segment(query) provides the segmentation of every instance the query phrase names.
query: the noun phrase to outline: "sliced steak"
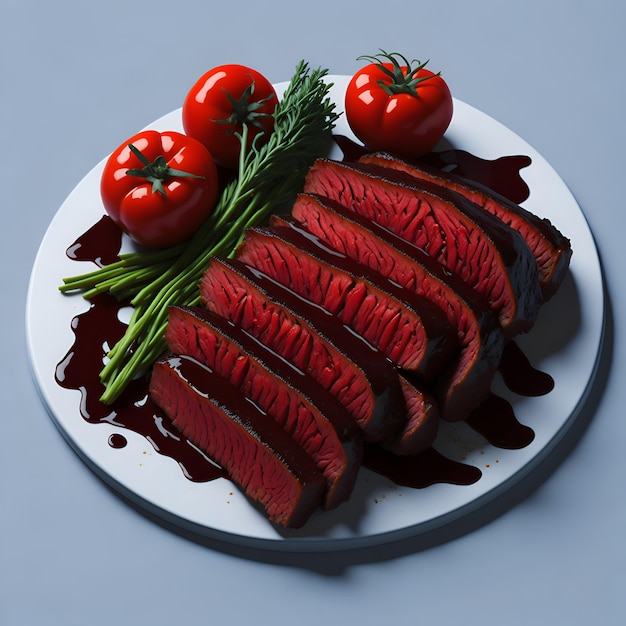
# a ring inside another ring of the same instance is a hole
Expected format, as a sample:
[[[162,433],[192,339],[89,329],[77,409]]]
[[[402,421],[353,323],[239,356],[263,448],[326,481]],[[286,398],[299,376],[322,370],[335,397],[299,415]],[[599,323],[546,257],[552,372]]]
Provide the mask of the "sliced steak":
[[[380,274],[321,243],[319,238],[306,232],[295,222],[291,228],[289,221],[273,219],[272,228],[250,229],[237,252],[236,258],[260,270],[304,297],[322,306],[389,357],[391,361],[408,370],[417,371],[426,379],[431,380],[450,362],[452,351],[456,346],[456,334],[440,309],[424,298],[399,286]]]
[[[361,157],[360,162],[375,164],[405,172],[415,177],[444,187],[458,193],[496,216],[521,234],[532,252],[537,263],[539,280],[544,300],[549,299],[557,290],[567,272],[572,254],[570,242],[548,219],[543,219],[485,186],[452,173],[444,171],[425,164],[406,161],[385,153],[376,153]]]
[[[355,483],[362,458],[363,446],[361,435],[352,417],[336,398],[310,377],[283,359],[241,328],[203,307],[170,307],[166,334],[167,345],[173,353],[188,355],[203,363],[228,380],[242,393],[278,422],[313,459],[328,482],[324,505],[326,509],[334,508],[349,498]]]
[[[457,332],[460,352],[458,357],[437,382],[436,396],[442,418],[449,420],[462,420],[486,398],[502,354],[505,339],[496,317],[483,298],[421,249],[370,220],[329,199],[301,193],[294,204],[291,214],[309,231],[333,248],[367,265],[403,286],[429,299],[442,309]]]
[[[306,452],[271,418],[245,397],[229,382],[198,361],[186,356],[170,356],[160,360],[154,365],[149,388],[151,396],[188,440],[197,446],[224,469],[232,480],[253,500],[264,508],[270,520],[285,527],[301,527],[320,505],[326,486],[326,481]]]
[[[364,163],[345,163],[318,158],[308,173],[304,190],[334,199],[353,211],[371,219],[427,252],[487,299],[499,318],[502,328],[509,337],[530,329],[535,321],[542,301],[535,260],[522,237],[499,219],[454,192],[425,181],[417,182],[414,178],[402,172]]]
[[[392,433],[405,418],[406,411],[395,367],[385,356],[324,309],[303,298],[260,271],[234,259],[220,259],[214,258],[203,276],[200,287],[201,299],[207,307],[238,325],[323,385],[340,400],[353,416],[367,441],[380,441]]]
[[[416,455],[424,451],[431,446],[437,436],[439,421],[439,412],[437,404],[432,394],[419,383],[409,379],[404,374],[400,374],[400,381],[407,408],[407,420],[403,427],[383,444],[386,449],[398,455]]]

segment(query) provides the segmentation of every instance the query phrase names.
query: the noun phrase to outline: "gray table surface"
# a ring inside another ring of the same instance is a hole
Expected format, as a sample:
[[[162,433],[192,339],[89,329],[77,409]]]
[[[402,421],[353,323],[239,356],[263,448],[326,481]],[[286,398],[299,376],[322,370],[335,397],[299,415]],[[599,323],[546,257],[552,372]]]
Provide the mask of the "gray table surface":
[[[626,616],[625,470],[625,341],[620,312],[626,309],[623,270],[625,211],[622,193],[625,89],[623,33],[626,9],[609,1],[437,2],[273,2],[201,3],[183,0],[173,3],[0,0],[0,55],[2,211],[0,281],[3,304],[0,310],[4,369],[1,380],[3,404],[0,443],[0,625],[244,623],[346,623],[373,624],[423,620],[437,624],[623,624]],[[442,68],[455,96],[503,122],[543,154],[568,185],[585,213],[600,250],[607,286],[607,340],[597,389],[566,454],[498,511],[424,545],[409,541],[393,547],[340,554],[288,557],[196,543],[161,526],[127,504],[90,472],[61,437],[40,401],[29,370],[24,335],[24,312],[29,274],[41,238],[62,201],[92,166],[137,129],[179,106],[186,90],[204,70],[226,61],[253,65],[275,82],[287,80],[300,57],[338,74],[350,74],[360,66],[355,57],[382,49],[397,50]]]

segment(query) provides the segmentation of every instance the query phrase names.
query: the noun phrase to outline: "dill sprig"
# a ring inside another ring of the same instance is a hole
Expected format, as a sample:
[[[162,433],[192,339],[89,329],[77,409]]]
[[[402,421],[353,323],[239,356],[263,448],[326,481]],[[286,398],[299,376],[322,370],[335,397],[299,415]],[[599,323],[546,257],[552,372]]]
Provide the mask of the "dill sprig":
[[[106,388],[100,400],[108,405],[117,399],[130,381],[147,370],[167,349],[164,336],[170,305],[193,305],[199,303],[199,281],[214,256],[228,257],[233,255],[243,238],[246,229],[263,223],[272,214],[288,210],[303,185],[305,175],[313,161],[327,152],[331,132],[337,118],[334,104],[327,95],[331,85],[323,81],[328,71],[321,69],[311,70],[306,62],[300,61],[292,78],[274,113],[274,131],[260,148],[254,144],[246,152],[242,147],[237,177],[225,187],[212,213],[188,242],[159,251],[138,251],[120,255],[120,260],[86,274],[64,279],[59,289],[63,292],[82,291],[85,298],[89,300],[102,293],[109,293],[122,300],[130,301],[133,311],[124,335],[111,349],[99,377]],[[247,130],[245,125],[240,139],[242,146],[246,146]]]

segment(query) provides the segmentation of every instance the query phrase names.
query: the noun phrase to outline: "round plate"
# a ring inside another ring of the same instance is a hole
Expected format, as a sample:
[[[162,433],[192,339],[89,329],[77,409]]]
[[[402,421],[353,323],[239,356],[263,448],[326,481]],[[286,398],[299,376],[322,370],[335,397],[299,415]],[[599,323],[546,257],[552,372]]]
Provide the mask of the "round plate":
[[[552,222],[570,238],[574,252],[568,276],[556,296],[544,306],[534,330],[519,341],[532,363],[553,376],[556,388],[540,398],[509,397],[519,421],[535,430],[534,442],[520,450],[502,450],[489,445],[464,424],[444,425],[434,446],[448,457],[480,468],[483,476],[472,486],[438,484],[419,490],[396,486],[384,478],[363,468],[351,500],[332,512],[319,512],[299,531],[284,531],[273,526],[228,480],[220,479],[205,483],[193,483],[184,476],[177,463],[155,451],[144,437],[123,430],[129,445],[119,450],[108,445],[108,436],[117,431],[113,425],[87,423],[79,413],[79,394],[59,387],[54,380],[55,367],[74,341],[69,322],[89,306],[80,295],[64,296],[57,290],[64,276],[79,274],[84,268],[65,256],[66,247],[103,216],[98,186],[104,160],[85,176],[59,209],[42,242],[33,267],[28,296],[26,322],[29,354],[35,379],[45,403],[60,431],[88,465],[123,495],[166,522],[205,537],[268,549],[297,551],[341,549],[377,544],[430,531],[473,512],[508,491],[552,452],[579,415],[593,381],[604,330],[603,282],[595,243],[581,210],[562,180],[540,154],[510,130],[483,113],[456,99],[454,117],[445,137],[446,147],[465,150],[487,160],[506,155],[529,155],[533,163],[522,171],[532,193],[523,206]],[[348,76],[330,76],[331,96],[341,111]],[[179,109],[154,122],[149,128],[182,130]],[[343,115],[335,132],[352,137]],[[285,83],[276,86],[280,94]]]

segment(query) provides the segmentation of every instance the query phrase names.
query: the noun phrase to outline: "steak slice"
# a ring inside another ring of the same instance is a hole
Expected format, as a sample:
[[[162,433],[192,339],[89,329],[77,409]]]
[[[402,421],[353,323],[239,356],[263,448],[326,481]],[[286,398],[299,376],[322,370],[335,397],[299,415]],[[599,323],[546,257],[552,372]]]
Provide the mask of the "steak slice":
[[[229,382],[204,365],[189,357],[174,355],[159,360],[153,367],[149,389],[152,398],[164,411],[178,430],[224,469],[235,484],[250,498],[261,505],[272,522],[287,527],[301,527],[320,505],[326,485],[325,480],[311,459],[276,422],[245,397]]]
[[[508,338],[530,329],[536,319],[542,299],[538,279],[536,262],[523,238],[499,219],[457,194],[439,186],[423,181],[418,182],[409,175],[382,167],[361,163],[345,163],[319,158],[311,168],[307,176],[304,190],[334,199],[350,209],[372,220],[422,249],[486,298],[498,316],[501,325]]]
[[[201,299],[207,307],[238,325],[327,388],[349,411],[360,427],[365,439],[370,442],[383,440],[405,419],[406,411],[395,367],[385,356],[324,309],[299,296],[258,270],[235,259],[222,259],[214,258],[204,274],[200,286]]]
[[[281,220],[284,226],[278,226],[279,220],[273,219],[272,228],[250,229],[237,252],[236,258],[260,270],[304,297],[325,308],[386,355],[396,364],[408,370],[417,371],[426,379],[432,380],[449,363],[452,351],[456,346],[456,335],[441,310],[426,299],[408,291],[380,274],[321,243],[317,237],[308,233],[293,222],[291,228],[287,220]]]
[[[436,384],[435,395],[443,418],[451,421],[463,419],[486,398],[502,354],[505,339],[496,317],[483,298],[421,249],[383,228],[371,220],[356,213],[329,199],[301,193],[297,198],[292,209],[293,216],[310,232],[316,235],[331,247],[365,264],[393,280],[402,286],[426,297],[442,309],[457,332],[460,353]]]
[[[468,180],[453,173],[440,170],[431,166],[415,162],[409,162],[385,153],[376,153],[363,156],[359,161],[387,167],[408,173],[416,178],[440,185],[459,194],[493,214],[521,234],[532,252],[537,264],[539,281],[544,301],[548,300],[557,290],[567,272],[572,254],[570,241],[547,219],[541,218],[500,194],[477,182]]]
[[[335,397],[310,377],[280,357],[242,329],[203,307],[174,306],[170,308],[166,336],[169,349],[174,353],[188,355],[203,363],[228,380],[243,394],[279,423],[312,458],[328,482],[323,508],[332,509],[349,498],[355,483],[363,453],[363,443],[359,430],[351,416]]]
[[[437,404],[432,394],[418,383],[411,380],[401,372],[400,381],[407,408],[407,420],[403,427],[383,444],[383,447],[397,455],[416,455],[424,451],[431,446],[437,436],[439,420],[439,412]]]

